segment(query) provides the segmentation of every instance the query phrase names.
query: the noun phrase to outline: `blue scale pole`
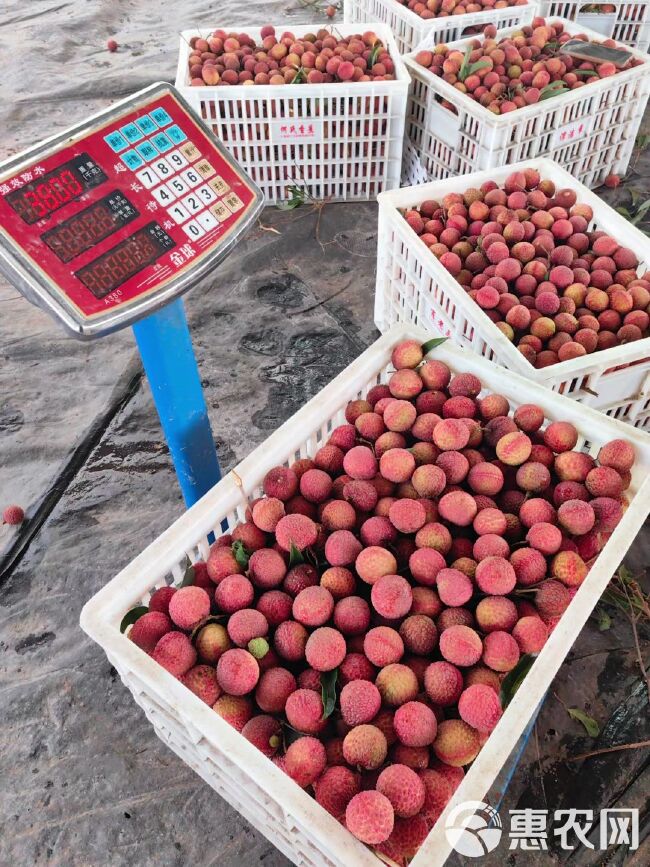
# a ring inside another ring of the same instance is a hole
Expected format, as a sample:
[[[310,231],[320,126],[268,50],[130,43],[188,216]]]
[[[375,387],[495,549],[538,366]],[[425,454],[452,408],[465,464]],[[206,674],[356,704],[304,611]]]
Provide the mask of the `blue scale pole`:
[[[161,310],[133,324],[133,330],[186,505],[190,507],[221,479],[221,473],[182,299],[178,298]]]

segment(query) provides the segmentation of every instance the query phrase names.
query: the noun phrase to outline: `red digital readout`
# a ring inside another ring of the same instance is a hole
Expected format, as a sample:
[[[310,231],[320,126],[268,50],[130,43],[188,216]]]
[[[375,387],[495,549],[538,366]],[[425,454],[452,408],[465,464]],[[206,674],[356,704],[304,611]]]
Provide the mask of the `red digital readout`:
[[[67,263],[89,249],[127,223],[139,216],[138,212],[121,193],[115,191],[103,199],[61,223],[53,229],[43,234],[42,239],[63,263]]]
[[[81,282],[91,291],[96,298],[101,299],[160,257],[168,249],[174,246],[172,239],[154,222],[149,224],[76,273]]]
[[[8,203],[29,226],[77,198],[87,190],[106,180],[106,175],[98,170],[91,173],[83,171],[84,160],[88,156],[84,154],[68,162],[37,180],[24,185],[19,189],[11,192],[6,197]]]

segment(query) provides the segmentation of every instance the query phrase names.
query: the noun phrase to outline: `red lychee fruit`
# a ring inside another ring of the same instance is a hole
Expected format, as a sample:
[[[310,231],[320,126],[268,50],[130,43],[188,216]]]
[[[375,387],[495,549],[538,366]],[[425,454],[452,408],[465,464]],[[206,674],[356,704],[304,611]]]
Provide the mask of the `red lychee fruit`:
[[[25,518],[24,510],[19,505],[10,505],[3,510],[2,517],[2,523],[4,524],[16,526],[21,524]]]
[[[246,650],[239,648],[227,650],[220,658],[217,664],[217,677],[220,687],[228,694],[238,696],[245,695],[254,689],[259,679],[259,664],[253,655]]]
[[[416,675],[408,666],[400,663],[394,663],[385,666],[378,674],[375,683],[385,704],[393,707],[397,707],[416,698],[419,687]]]
[[[454,625],[444,630],[440,636],[439,644],[441,653],[445,660],[457,666],[466,667],[474,665],[481,657],[483,650],[483,644],[478,634],[468,626],[462,625]]]
[[[312,735],[318,734],[325,727],[327,720],[323,719],[323,705],[320,693],[311,689],[299,688],[288,696],[285,706],[285,714],[290,725],[298,731]]]
[[[423,782],[415,771],[403,764],[393,764],[385,768],[377,778],[376,790],[386,796],[392,805],[396,816],[407,818],[415,815],[420,812],[424,804],[426,791]]]
[[[460,696],[458,708],[461,719],[480,733],[489,733],[494,729],[502,715],[502,711],[498,695],[489,685],[475,684],[467,687]]]
[[[282,730],[279,721],[270,715],[258,715],[251,718],[243,727],[241,734],[267,757],[273,756],[277,751],[282,742]]]
[[[188,672],[195,664],[197,660],[197,653],[189,638],[184,633],[172,631],[163,635],[157,643],[153,651],[153,659],[169,672],[176,677],[180,677]]]
[[[341,766],[332,766],[326,768],[322,775],[314,781],[314,793],[316,801],[325,809],[338,820],[342,822],[348,803],[360,790],[360,777],[348,768]]]
[[[394,722],[395,731],[400,741],[407,746],[416,747],[422,747],[431,744],[435,739],[437,728],[437,721],[433,710],[427,705],[419,701],[411,701],[403,704],[395,711]]]
[[[305,648],[305,657],[312,668],[322,672],[333,670],[339,666],[346,654],[346,644],[345,639],[339,631],[330,627],[320,627],[309,636]]]
[[[285,754],[285,766],[286,772],[297,784],[303,788],[313,784],[325,770],[327,759],[325,747],[319,740],[313,737],[302,737],[290,744]]]
[[[540,652],[546,642],[548,635],[548,629],[546,625],[539,617],[533,616],[525,616],[519,619],[512,630],[512,635],[516,640],[522,654],[536,654]]]
[[[494,671],[503,672],[510,671],[517,664],[520,654],[518,645],[514,638],[508,633],[504,631],[496,631],[488,634],[485,638],[483,644],[483,654],[482,659],[483,663]]]
[[[389,838],[394,826],[394,812],[390,801],[378,791],[370,790],[360,792],[351,799],[347,806],[345,822],[347,828],[353,835],[366,844],[375,845],[382,843]]]
[[[462,720],[450,719],[439,723],[437,736],[433,746],[433,751],[439,760],[454,767],[461,767],[472,762],[480,750],[481,742],[477,731]]]
[[[242,696],[235,696],[224,694],[219,697],[213,706],[213,710],[220,716],[230,725],[238,731],[241,732],[244,726],[253,715],[253,705],[249,698]]]
[[[266,713],[273,714],[283,713],[288,698],[297,688],[296,680],[293,674],[286,669],[279,667],[273,667],[262,673],[258,682],[255,693],[255,699],[260,709]]]
[[[300,514],[290,514],[280,519],[275,529],[276,541],[282,550],[290,552],[292,544],[301,551],[314,545],[318,537],[318,532],[315,523],[309,518]]]
[[[132,641],[149,655],[153,654],[154,649],[162,637],[172,629],[172,624],[168,616],[162,612],[150,611],[143,615],[134,623],[129,632],[128,637]]]
[[[380,767],[385,761],[388,748],[386,738],[382,731],[376,727],[368,724],[362,724],[351,729],[344,738],[343,745],[343,753],[346,761],[349,765],[366,770],[373,770]]]
[[[364,639],[363,647],[365,654],[372,664],[382,668],[393,663],[398,663],[404,653],[404,644],[400,635],[396,630],[386,626],[378,626],[368,631]]]
[[[412,593],[410,583],[400,575],[384,575],[373,584],[371,592],[371,599],[374,609],[382,616],[390,620],[398,619],[405,616],[410,610],[412,603]]]

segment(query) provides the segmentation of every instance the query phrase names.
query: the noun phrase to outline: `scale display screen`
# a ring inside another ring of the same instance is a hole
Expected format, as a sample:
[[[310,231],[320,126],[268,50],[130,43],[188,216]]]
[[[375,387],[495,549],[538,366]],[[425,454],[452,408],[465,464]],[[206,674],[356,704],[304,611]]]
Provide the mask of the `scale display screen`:
[[[28,225],[32,225],[82,195],[87,191],[107,180],[107,176],[86,154],[82,154],[34,181],[30,182],[7,194],[7,202]]]
[[[264,205],[261,192],[174,89],[160,83],[57,137],[0,166],[0,268],[19,287],[21,278],[32,294],[80,337],[103,333],[134,321],[184,291],[226,253]]]

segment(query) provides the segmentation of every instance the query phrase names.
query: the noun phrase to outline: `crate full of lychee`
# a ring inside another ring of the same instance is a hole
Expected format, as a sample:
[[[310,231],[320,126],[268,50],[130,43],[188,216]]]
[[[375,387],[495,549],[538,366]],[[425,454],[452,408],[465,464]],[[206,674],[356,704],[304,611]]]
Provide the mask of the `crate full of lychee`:
[[[503,28],[530,23],[537,8],[536,0],[344,0],[345,21],[351,23],[357,22],[378,21],[385,23],[391,28],[401,54],[416,50],[425,39],[433,40],[436,44],[453,41],[482,32],[488,23]]]
[[[198,113],[263,191],[269,204],[297,196],[304,200],[372,200],[380,191],[399,187],[407,94],[410,80],[389,28],[379,23],[320,28],[301,25],[285,31],[269,25],[260,29],[246,28],[246,32],[222,29],[182,32],[176,85]]]
[[[494,168],[536,157],[550,157],[590,188],[599,185],[610,173],[625,174],[650,92],[650,61],[647,55],[616,43],[568,21],[536,18],[531,25],[502,30],[488,29],[485,35],[444,45],[426,44],[403,59],[413,79],[407,117],[407,135],[428,178],[432,180],[489,168]]]
[[[549,387],[639,427],[650,426],[650,274],[646,271],[650,255],[650,240],[621,215],[550,160],[537,160],[390,192],[380,195],[375,322],[382,332],[398,321],[417,324],[449,335],[472,350]]]

